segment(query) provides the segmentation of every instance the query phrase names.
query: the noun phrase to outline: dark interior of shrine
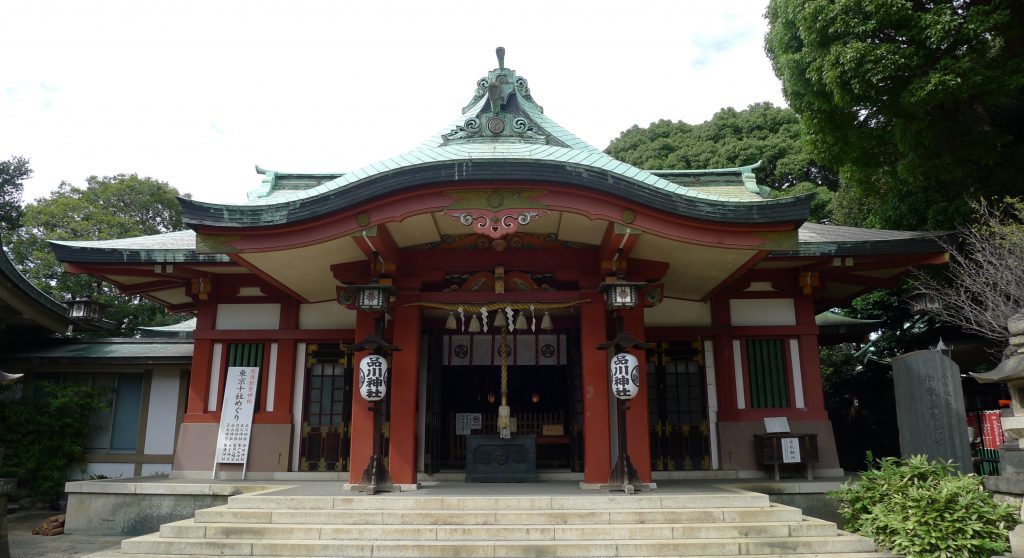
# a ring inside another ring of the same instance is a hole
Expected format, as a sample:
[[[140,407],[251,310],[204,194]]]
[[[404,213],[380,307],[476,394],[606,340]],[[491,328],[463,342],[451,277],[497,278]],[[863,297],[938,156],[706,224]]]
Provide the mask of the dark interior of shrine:
[[[514,423],[513,436],[534,435],[537,440],[537,465],[541,467],[567,470],[573,467],[576,442],[573,434],[578,420],[578,379],[573,377],[571,366],[537,366],[508,366],[508,403]],[[443,467],[447,469],[461,469],[465,467],[465,452],[467,437],[471,435],[493,435],[497,433],[497,415],[501,400],[501,367],[489,366],[438,366],[437,375],[439,391],[439,435]],[[459,420],[472,421],[468,432],[465,425],[459,426]],[[480,415],[474,422],[472,415]]]

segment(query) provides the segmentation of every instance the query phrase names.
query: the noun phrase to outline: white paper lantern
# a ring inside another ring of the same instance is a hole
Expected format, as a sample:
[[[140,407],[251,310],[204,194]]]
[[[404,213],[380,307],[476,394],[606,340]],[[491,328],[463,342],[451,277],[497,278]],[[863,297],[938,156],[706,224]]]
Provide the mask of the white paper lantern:
[[[390,367],[387,359],[380,355],[371,354],[363,358],[359,364],[359,390],[361,397],[368,401],[377,401],[381,400],[386,396]]]
[[[615,396],[620,399],[633,399],[638,393],[640,383],[638,359],[633,355],[625,352],[616,354],[612,359],[610,366],[610,377],[612,390]]]

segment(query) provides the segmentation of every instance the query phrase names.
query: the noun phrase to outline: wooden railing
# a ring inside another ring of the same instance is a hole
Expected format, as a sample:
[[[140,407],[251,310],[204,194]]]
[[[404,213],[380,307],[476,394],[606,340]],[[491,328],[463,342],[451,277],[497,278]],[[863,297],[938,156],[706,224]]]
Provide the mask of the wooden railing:
[[[513,435],[535,435],[537,439],[538,465],[549,467],[568,467],[570,463],[570,445],[571,441],[569,429],[565,425],[563,412],[513,413],[516,424],[516,430]],[[452,461],[466,461],[466,435],[456,435],[456,413],[452,412],[449,416],[449,447],[451,451],[450,457]],[[497,433],[497,413],[483,413],[482,418],[482,429],[474,430],[470,433],[488,435]],[[562,426],[563,435],[543,435],[544,425],[553,425]]]

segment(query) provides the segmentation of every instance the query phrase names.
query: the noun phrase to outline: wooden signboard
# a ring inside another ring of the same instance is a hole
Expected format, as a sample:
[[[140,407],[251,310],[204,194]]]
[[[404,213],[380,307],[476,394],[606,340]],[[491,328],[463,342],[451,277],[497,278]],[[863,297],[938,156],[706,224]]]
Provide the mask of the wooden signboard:
[[[218,463],[241,463],[243,467],[243,479],[245,478],[247,458],[250,443],[252,422],[259,372],[258,367],[229,367],[227,371],[217,442],[213,472],[214,479]]]

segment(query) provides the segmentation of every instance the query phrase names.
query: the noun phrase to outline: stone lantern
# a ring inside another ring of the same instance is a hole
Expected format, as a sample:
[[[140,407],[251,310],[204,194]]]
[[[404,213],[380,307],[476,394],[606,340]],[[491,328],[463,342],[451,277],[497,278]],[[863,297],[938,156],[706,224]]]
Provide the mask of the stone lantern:
[[[1002,426],[1007,438],[1014,441],[1011,446],[1002,448],[1001,467],[1002,475],[1024,474],[1024,314],[1018,314],[1008,319],[1008,329],[1011,336],[1010,345],[1004,353],[1004,359],[993,371],[971,374],[979,383],[1007,383],[1012,403],[1011,414],[1004,414],[1001,419]]]
[[[1024,313],[1019,313],[1010,318],[1007,325],[1010,336],[1010,344],[1004,353],[1004,359],[994,370],[984,373],[972,373],[973,378],[982,383],[1006,383],[1010,392],[1012,405],[1009,413],[1003,412],[1001,423],[1008,442],[1000,447],[1000,474],[996,476],[987,476],[984,480],[985,488],[996,495],[998,499],[1014,502],[1019,506],[1024,502]],[[1024,523],[1013,529],[1009,534],[1012,556],[1024,555]]]

